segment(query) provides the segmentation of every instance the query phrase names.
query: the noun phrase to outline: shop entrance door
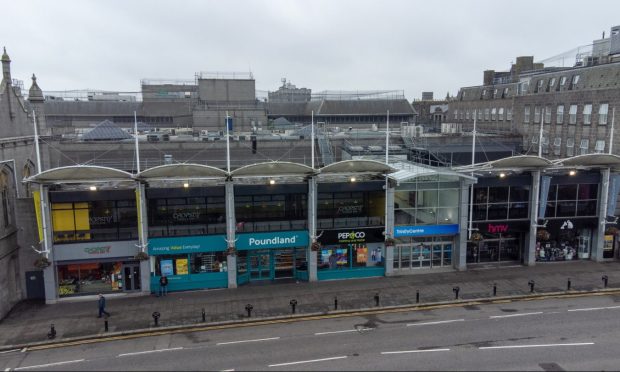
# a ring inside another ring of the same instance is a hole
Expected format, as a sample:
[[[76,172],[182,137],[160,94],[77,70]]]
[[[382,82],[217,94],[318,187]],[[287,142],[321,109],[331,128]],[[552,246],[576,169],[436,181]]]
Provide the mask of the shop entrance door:
[[[431,265],[431,245],[415,245],[412,249],[412,257],[411,264],[412,268],[429,268]]]
[[[141,289],[140,266],[137,264],[124,264],[122,273],[123,271],[124,291],[137,291]]]
[[[269,280],[273,278],[271,271],[272,266],[270,263],[270,252],[266,250],[261,251],[248,252],[248,256],[250,275],[250,281]]]
[[[284,249],[282,250],[273,251],[274,259],[274,279],[294,278],[295,262],[295,249]]]

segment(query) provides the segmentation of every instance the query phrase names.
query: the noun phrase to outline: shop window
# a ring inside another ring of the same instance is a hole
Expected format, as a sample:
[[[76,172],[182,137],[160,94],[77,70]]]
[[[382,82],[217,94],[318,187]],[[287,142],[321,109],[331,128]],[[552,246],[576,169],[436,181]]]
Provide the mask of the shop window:
[[[382,266],[384,263],[384,255],[383,248],[379,246],[369,246],[365,244],[345,244],[341,245],[326,246],[319,252],[318,261],[318,270],[343,270],[368,267]]]
[[[189,259],[187,254],[183,254],[181,255],[161,255],[156,257],[155,274],[157,276],[166,276],[181,275],[185,275],[189,274]]]
[[[608,112],[608,103],[603,103],[599,105],[599,113],[598,124],[601,125],[605,125],[607,124]]]
[[[89,294],[106,293],[123,290],[123,280],[121,271],[122,267],[122,262],[107,262],[105,263],[88,263],[61,265],[57,265],[58,287],[59,296],[63,297],[80,294]]]
[[[227,271],[226,265],[227,261],[226,252],[205,252],[203,253],[196,253],[190,255],[190,259],[191,273],[195,274],[217,272],[223,272]]]

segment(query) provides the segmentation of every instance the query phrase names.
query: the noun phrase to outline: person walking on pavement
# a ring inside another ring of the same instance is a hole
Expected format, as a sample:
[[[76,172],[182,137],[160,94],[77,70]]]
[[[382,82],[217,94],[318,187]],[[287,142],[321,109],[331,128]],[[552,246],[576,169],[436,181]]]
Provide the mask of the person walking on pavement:
[[[167,293],[168,278],[164,275],[163,274],[160,278],[160,291],[159,295],[161,296],[165,296]]]
[[[110,315],[109,313],[105,311],[106,301],[105,297],[101,294],[99,294],[98,306],[99,312],[98,318],[101,318],[104,313],[108,318]]]

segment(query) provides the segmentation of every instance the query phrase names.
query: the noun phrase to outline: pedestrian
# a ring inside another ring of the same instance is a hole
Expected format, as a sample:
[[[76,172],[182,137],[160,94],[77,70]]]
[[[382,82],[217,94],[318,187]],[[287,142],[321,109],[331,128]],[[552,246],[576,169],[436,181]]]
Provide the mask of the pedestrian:
[[[108,318],[110,315],[109,313],[105,311],[106,301],[105,297],[101,294],[99,294],[98,306],[99,312],[98,318],[101,318],[104,313]]]
[[[159,294],[160,296],[164,296],[167,294],[167,290],[168,280],[166,276],[164,275],[163,274],[160,278],[160,289]]]

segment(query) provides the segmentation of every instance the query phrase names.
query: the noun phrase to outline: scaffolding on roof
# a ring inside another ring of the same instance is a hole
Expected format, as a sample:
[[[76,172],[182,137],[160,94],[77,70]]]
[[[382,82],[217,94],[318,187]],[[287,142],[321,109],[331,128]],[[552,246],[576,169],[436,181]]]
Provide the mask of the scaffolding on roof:
[[[355,90],[357,91],[330,90],[327,90],[311,94],[311,100],[359,100],[382,99],[388,100],[389,99],[405,99],[404,90],[379,90],[363,91]]]

